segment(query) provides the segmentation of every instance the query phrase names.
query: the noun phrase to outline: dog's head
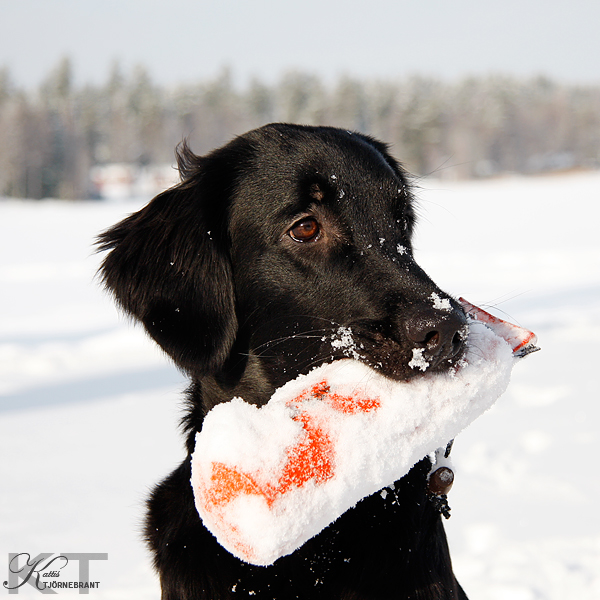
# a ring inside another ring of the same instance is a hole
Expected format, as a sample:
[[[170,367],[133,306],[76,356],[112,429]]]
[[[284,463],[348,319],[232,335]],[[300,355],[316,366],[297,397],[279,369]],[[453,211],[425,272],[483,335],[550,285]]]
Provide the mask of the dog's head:
[[[137,319],[176,363],[196,379],[209,374],[231,382],[239,379],[252,361],[273,388],[319,364],[342,357],[355,357],[395,380],[407,379],[422,373],[450,368],[461,355],[465,334],[465,316],[458,303],[440,290],[414,261],[411,242],[414,219],[413,201],[406,173],[388,153],[385,145],[363,135],[331,128],[275,124],[256,129],[204,157],[196,157],[185,146],[178,156],[183,183],[157,196],[147,206],[99,236],[101,250],[110,250],[101,267],[103,280],[123,308]]]

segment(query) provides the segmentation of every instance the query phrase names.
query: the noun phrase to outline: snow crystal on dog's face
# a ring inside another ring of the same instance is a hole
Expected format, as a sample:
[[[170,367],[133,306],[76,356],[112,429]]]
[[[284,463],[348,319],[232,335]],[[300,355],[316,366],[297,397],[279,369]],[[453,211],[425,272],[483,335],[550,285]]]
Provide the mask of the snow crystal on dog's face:
[[[411,360],[408,364],[409,367],[413,369],[418,369],[424,371],[429,367],[430,363],[424,358],[423,354],[425,350],[422,348],[416,348],[412,350],[413,356]]]
[[[429,297],[433,303],[433,308],[438,310],[451,311],[452,307],[449,298],[442,299],[437,293],[433,292]]]
[[[333,349],[341,350],[345,356],[347,356],[356,360],[360,360],[361,357],[357,350],[357,346],[352,334],[352,329],[349,327],[339,327],[333,337],[332,335],[331,345]]]

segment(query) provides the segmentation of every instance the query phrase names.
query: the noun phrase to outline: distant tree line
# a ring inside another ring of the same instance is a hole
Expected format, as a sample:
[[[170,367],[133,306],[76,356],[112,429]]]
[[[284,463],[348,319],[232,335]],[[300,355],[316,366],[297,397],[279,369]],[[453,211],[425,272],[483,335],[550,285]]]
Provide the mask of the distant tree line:
[[[390,144],[392,152],[414,174],[453,178],[483,177],[508,172],[532,173],[571,168],[598,168],[600,164],[600,86],[580,86],[560,84],[544,78],[522,80],[504,76],[477,77],[450,84],[424,77],[413,77],[400,81],[366,81],[345,77],[325,84],[317,75],[291,71],[270,86],[256,79],[241,90],[235,87],[227,69],[213,80],[172,88],[157,86],[141,66],[126,76],[116,63],[104,85],[74,87],[71,62],[64,58],[35,92],[17,88],[6,69],[0,71],[0,196],[37,198],[52,197],[69,199],[94,197],[89,174],[92,166],[114,163],[147,165],[173,162],[173,149],[185,136],[195,152],[201,154],[250,129],[272,121],[333,125],[374,135]]]

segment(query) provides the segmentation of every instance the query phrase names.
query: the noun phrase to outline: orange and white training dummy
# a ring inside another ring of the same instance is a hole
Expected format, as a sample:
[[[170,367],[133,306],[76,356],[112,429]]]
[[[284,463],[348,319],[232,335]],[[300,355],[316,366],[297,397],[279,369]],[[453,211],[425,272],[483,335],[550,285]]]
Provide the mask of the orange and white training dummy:
[[[363,498],[389,485],[407,473],[416,462],[446,444],[493,404],[507,387],[515,358],[534,351],[536,339],[531,332],[496,318],[461,299],[469,318],[467,350],[463,358],[451,372],[419,375],[405,382],[392,381],[356,360],[340,360],[322,366],[286,384],[276,391],[267,404],[261,407],[249,404],[238,398],[216,406],[206,415],[192,458],[192,485],[197,509],[204,524],[227,550],[244,561],[258,565],[267,565],[298,548]]]

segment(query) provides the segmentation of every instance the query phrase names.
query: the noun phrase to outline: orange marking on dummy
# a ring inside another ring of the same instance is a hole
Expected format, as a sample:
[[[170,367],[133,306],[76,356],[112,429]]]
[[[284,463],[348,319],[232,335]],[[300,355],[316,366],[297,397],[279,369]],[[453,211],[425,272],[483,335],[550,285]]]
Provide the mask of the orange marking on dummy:
[[[234,469],[222,463],[213,463],[209,487],[196,486],[197,498],[203,498],[203,503],[205,507],[219,523],[219,531],[224,532],[229,532],[227,538],[240,554],[251,560],[255,554],[251,546],[240,541],[239,529],[226,518],[220,509],[239,496],[245,494],[260,494],[260,488],[249,476]]]
[[[352,414],[369,412],[373,410],[377,410],[381,404],[378,398],[343,396],[336,394],[330,394],[326,399],[333,409],[346,414]]]
[[[302,440],[287,450],[287,459],[275,484],[269,483],[262,485],[257,482],[258,477],[237,470],[220,463],[213,463],[210,487],[205,491],[206,506],[220,507],[234,500],[241,495],[256,495],[263,496],[270,507],[281,495],[286,493],[294,487],[301,487],[311,480],[320,483],[334,476],[334,447],[327,433],[306,414],[301,414],[294,418],[302,422],[305,434]]]
[[[304,413],[294,417],[294,420],[301,421],[306,434],[299,443],[287,450],[288,457],[280,475],[277,486],[271,487],[268,501],[270,505],[277,497],[286,493],[293,487],[301,487],[311,480],[320,483],[329,479],[335,474],[333,465],[334,451],[333,443],[325,431],[307,415]]]
[[[260,473],[252,474],[241,472],[222,463],[213,463],[210,485],[204,495],[207,506],[220,507],[234,500],[241,495],[255,495],[262,496],[270,507],[282,495],[294,488],[300,488],[311,480],[321,484],[334,476],[334,445],[328,434],[315,418],[303,411],[292,418],[302,423],[304,434],[301,440],[287,449],[287,457],[275,483],[260,484]],[[288,406],[294,406],[299,409],[305,400],[313,399],[325,401],[335,410],[347,414],[363,413],[378,409],[381,403],[378,398],[343,396],[332,392],[326,381],[321,381],[288,402]]]
[[[292,406],[299,408],[302,402],[312,399],[321,400],[325,398],[330,393],[330,387],[325,380],[322,382],[314,385],[310,388],[305,390],[294,398],[287,401],[286,406]]]
[[[287,405],[292,405],[299,407],[303,401],[310,399],[320,400],[328,403],[333,409],[346,414],[354,414],[362,412],[369,412],[373,410],[377,410],[381,404],[379,398],[372,398],[357,396],[345,396],[332,392],[330,387],[326,381],[322,381],[311,388],[303,392],[293,400],[288,401]]]
[[[316,399],[320,399],[330,393],[330,387],[325,380],[315,385],[311,388],[310,394]]]
[[[226,504],[242,494],[260,494],[261,492],[259,485],[247,474],[242,473],[222,463],[212,463],[211,485],[207,491],[207,500],[210,504],[218,506]]]

